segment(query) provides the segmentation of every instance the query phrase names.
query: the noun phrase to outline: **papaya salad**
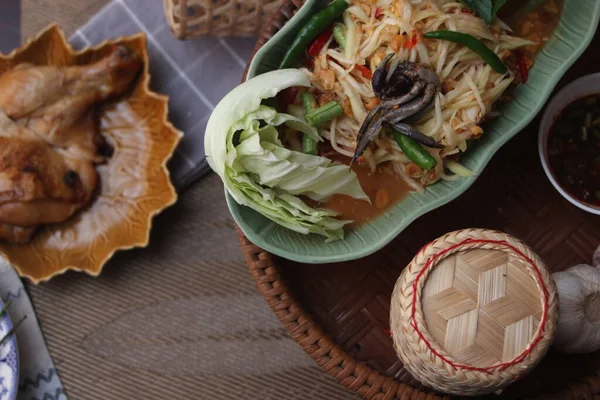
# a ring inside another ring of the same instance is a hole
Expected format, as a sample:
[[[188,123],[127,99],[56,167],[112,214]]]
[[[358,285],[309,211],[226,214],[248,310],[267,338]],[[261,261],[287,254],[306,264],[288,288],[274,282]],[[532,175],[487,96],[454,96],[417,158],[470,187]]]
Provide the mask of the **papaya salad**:
[[[516,33],[499,15],[503,6],[509,8],[511,0],[452,1],[448,0],[335,0],[312,16],[296,35],[281,61],[279,69],[254,77],[233,90],[217,105],[208,123],[205,141],[208,162],[223,180],[229,193],[239,204],[247,205],[277,223],[300,233],[317,233],[329,240],[342,239],[345,225],[368,221],[402,199],[408,191],[423,193],[428,186],[440,180],[454,180],[468,177],[474,174],[460,163],[460,157],[468,148],[471,141],[485,134],[484,122],[499,113],[495,105],[512,85],[526,83],[535,52],[546,38],[539,38],[539,30],[521,25]],[[526,10],[514,14],[528,23],[560,12],[556,0],[533,0],[517,8]],[[534,12],[542,16],[530,19]]]

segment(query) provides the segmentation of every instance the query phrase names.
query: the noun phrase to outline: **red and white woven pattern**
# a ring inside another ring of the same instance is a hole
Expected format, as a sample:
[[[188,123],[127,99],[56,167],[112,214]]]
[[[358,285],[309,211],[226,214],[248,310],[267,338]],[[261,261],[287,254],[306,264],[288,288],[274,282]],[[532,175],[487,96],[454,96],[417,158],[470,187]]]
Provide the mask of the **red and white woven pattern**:
[[[436,390],[459,395],[476,395],[494,392],[508,385],[530,370],[544,355],[551,343],[557,323],[558,311],[556,288],[550,273],[539,257],[521,242],[500,232],[473,229],[450,233],[424,247],[405,270],[396,283],[391,304],[391,326],[394,343],[397,353],[413,376]],[[444,276],[438,271],[450,271],[450,275]],[[534,295],[523,295],[528,291]],[[435,284],[427,281],[435,279]]]

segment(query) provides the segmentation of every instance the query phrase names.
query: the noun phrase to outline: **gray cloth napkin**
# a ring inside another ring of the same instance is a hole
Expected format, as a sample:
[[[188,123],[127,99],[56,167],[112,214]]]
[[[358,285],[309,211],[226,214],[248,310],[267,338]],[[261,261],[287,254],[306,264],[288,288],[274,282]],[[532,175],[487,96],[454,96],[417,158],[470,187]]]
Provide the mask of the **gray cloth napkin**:
[[[185,134],[169,166],[175,186],[180,189],[188,185],[199,178],[209,170],[204,151],[204,134],[209,116],[215,106],[226,93],[239,84],[247,61],[256,42],[256,38],[222,38],[202,37],[181,41],[174,37],[165,18],[162,0],[113,0],[71,36],[70,41],[76,49],[91,45],[95,45],[106,39],[142,32],[147,34],[150,60],[151,86],[153,90],[169,96],[169,120]]]

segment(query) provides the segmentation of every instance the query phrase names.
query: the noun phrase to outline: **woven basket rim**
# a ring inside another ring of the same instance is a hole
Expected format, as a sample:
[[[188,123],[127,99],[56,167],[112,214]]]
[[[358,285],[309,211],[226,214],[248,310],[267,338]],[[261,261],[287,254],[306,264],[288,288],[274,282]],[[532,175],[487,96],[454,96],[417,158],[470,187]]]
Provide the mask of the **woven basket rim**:
[[[445,392],[461,395],[486,394],[503,388],[528,372],[541,360],[551,345],[558,322],[558,296],[556,286],[549,271],[542,260],[531,248],[512,236],[502,232],[484,229],[464,229],[448,233],[426,245],[417,253],[396,282],[392,296],[390,324],[395,349],[404,366],[414,376],[429,386],[441,389]],[[485,367],[465,365],[446,352],[430,333],[427,328],[419,295],[423,289],[429,274],[446,258],[459,253],[472,250],[486,250],[501,251],[519,259],[539,290],[543,313],[539,324],[527,348],[512,360]],[[427,368],[422,368],[423,360],[432,360]],[[460,376],[457,384],[452,380]]]
[[[281,270],[275,261],[275,256],[250,242],[236,224],[236,232],[245,261],[259,291],[288,333],[313,360],[348,389],[359,394],[366,399],[411,399],[446,400],[452,397],[415,388],[377,371],[364,362],[359,361],[344,351],[324,329],[316,323],[311,314],[307,312],[297,299],[281,275]],[[303,4],[305,0],[284,0],[284,2],[260,33],[257,42],[243,75],[245,81],[250,63],[256,53],[295,13]],[[570,382],[568,388],[560,392],[550,394],[554,399],[570,399],[589,398],[600,393],[600,370],[595,374],[590,374],[575,382]],[[539,395],[540,400],[548,395]]]

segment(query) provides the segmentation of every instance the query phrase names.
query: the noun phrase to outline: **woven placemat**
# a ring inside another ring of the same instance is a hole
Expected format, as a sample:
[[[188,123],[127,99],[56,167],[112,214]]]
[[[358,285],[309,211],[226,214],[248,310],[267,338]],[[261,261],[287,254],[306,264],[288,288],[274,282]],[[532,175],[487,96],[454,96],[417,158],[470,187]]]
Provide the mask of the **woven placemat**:
[[[321,367],[345,386],[368,399],[440,399],[444,396],[426,390],[408,374],[396,356],[388,332],[389,306],[393,285],[403,269],[424,244],[448,232],[463,228],[480,227],[502,231],[521,239],[542,257],[551,270],[561,270],[582,262],[591,262],[592,253],[600,242],[600,217],[590,215],[573,207],[554,190],[544,174],[537,155],[537,129],[540,119],[536,119],[498,152],[472,188],[455,201],[418,219],[390,244],[374,255],[353,262],[325,265],[304,265],[277,258],[249,242],[239,229],[238,236],[245,259],[259,290],[291,336]],[[530,375],[507,389],[503,394],[506,398],[531,397],[565,399],[600,398],[600,353],[574,357],[561,355],[551,351]],[[287,0],[262,33],[255,51],[286,23],[302,4],[301,0]],[[596,36],[589,49],[560,82],[558,88],[577,77],[596,71],[595,51],[600,48],[600,35]]]

